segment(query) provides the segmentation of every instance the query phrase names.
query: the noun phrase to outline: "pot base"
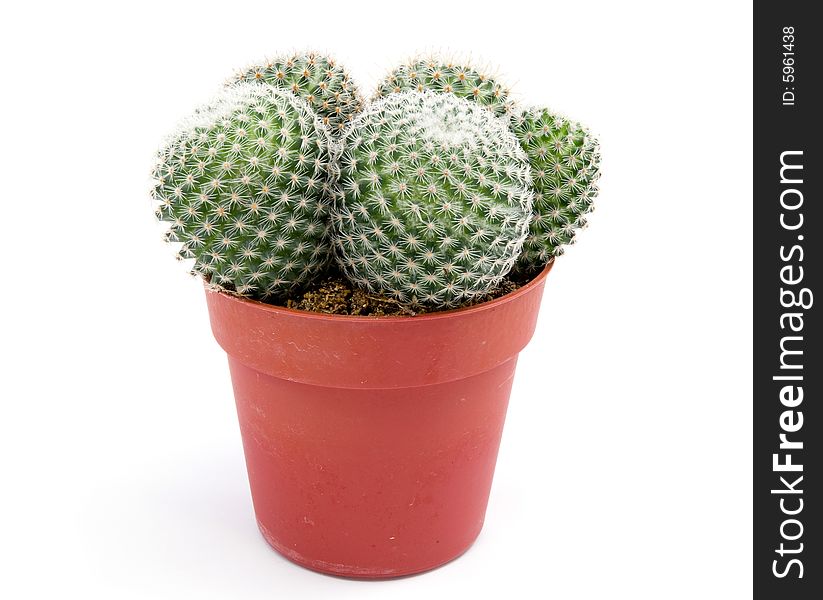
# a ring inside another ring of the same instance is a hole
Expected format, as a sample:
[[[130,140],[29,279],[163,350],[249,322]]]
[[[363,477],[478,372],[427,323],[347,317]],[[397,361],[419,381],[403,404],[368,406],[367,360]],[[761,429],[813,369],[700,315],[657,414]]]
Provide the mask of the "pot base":
[[[328,575],[343,577],[350,579],[360,579],[369,580],[398,578],[417,575],[439,568],[455,560],[470,550],[480,533],[465,547],[451,557],[440,560],[428,566],[423,566],[411,569],[388,569],[350,566],[350,565],[330,563],[325,561],[308,559],[297,552],[278,543],[264,525],[257,519],[257,524],[262,536],[272,549],[291,562],[312,571]]]

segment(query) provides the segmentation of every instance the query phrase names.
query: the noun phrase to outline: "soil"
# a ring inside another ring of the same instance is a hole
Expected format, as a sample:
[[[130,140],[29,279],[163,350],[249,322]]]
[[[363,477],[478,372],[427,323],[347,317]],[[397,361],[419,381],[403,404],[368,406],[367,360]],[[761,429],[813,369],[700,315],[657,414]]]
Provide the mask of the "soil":
[[[338,272],[331,272],[281,304],[288,308],[330,314],[364,316],[409,316],[438,311],[421,307],[409,307],[389,297],[371,293],[355,288]],[[463,304],[460,308],[477,305],[498,298],[516,290],[530,281],[532,277],[522,277],[506,276],[498,287],[486,294]]]

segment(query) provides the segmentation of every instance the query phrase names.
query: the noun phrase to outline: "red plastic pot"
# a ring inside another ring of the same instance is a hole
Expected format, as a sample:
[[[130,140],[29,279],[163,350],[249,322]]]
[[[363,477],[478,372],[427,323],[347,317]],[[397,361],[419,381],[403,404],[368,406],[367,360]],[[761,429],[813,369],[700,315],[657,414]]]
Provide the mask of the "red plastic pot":
[[[468,549],[482,529],[517,358],[533,334],[549,266],[537,278],[515,292],[475,307],[412,317],[361,317],[326,315],[282,308],[207,290],[207,299],[213,333],[228,355],[255,512],[260,530],[269,544],[292,561],[320,572],[363,578],[395,577],[425,571],[450,561]]]

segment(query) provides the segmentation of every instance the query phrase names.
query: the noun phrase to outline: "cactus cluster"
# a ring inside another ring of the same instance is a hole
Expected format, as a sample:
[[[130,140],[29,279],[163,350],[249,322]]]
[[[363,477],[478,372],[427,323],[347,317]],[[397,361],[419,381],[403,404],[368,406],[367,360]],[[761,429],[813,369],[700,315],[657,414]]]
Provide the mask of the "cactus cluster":
[[[249,83],[231,87],[212,104],[200,109],[171,137],[159,154],[154,173],[157,218],[169,224],[167,240],[181,243],[179,258],[195,260],[193,270],[217,286],[262,299],[277,297],[304,283],[326,266],[330,257],[328,202],[333,162],[329,153],[327,130],[306,103],[289,92]]]
[[[223,89],[216,100],[196,111],[160,149],[153,175],[157,217],[167,224],[166,240],[179,243],[179,258],[194,260],[193,271],[220,289],[262,300],[279,300],[325,271],[333,257],[353,285],[409,305],[451,308],[490,292],[510,270],[528,276],[553,260],[574,240],[597,193],[600,157],[597,141],[588,130],[545,109],[519,109],[511,101],[506,87],[466,64],[430,59],[415,59],[393,70],[378,87],[374,100],[366,104],[345,70],[329,57],[314,53],[301,53],[259,63],[242,71]]]
[[[404,303],[453,306],[492,289],[511,268],[518,256],[528,228],[532,206],[528,162],[514,135],[493,114],[466,100],[445,94],[409,92],[390,95],[370,105],[353,123],[343,139],[343,151],[340,161],[340,196],[333,212],[339,261],[348,277],[358,286],[389,295]]]

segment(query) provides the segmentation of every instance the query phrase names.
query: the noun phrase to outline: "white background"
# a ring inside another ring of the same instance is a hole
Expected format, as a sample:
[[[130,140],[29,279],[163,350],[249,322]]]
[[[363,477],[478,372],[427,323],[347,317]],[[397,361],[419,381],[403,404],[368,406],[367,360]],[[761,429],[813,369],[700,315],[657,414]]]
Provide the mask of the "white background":
[[[0,284],[2,288],[0,386],[0,596],[7,598],[232,598],[530,598],[733,599],[751,596],[751,143],[751,13],[747,2],[463,2],[151,2],[6,4],[0,27],[2,74]],[[469,553],[438,571],[400,580],[369,583],[322,576],[295,566],[268,549],[255,527],[225,357],[211,336],[201,286],[186,276],[162,242],[147,199],[148,173],[158,141],[183,116],[208,98],[236,68],[265,56],[310,46],[335,54],[368,94],[385,71],[417,50],[450,50],[493,65],[526,103],[543,103],[586,123],[601,136],[604,160],[601,196],[590,227],[549,276],[537,333],[520,360],[484,531]]]

